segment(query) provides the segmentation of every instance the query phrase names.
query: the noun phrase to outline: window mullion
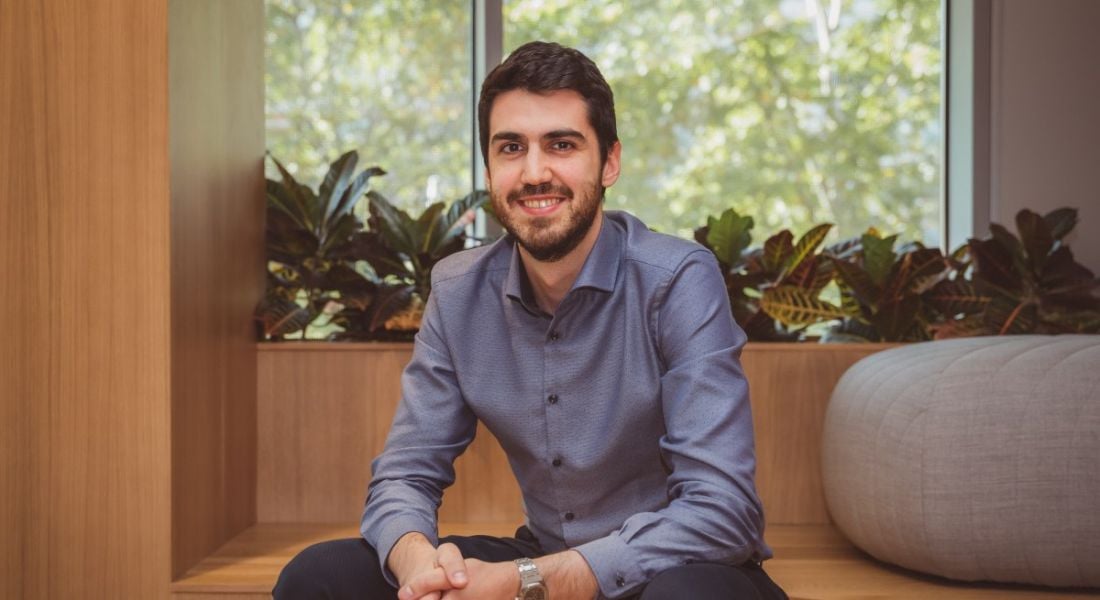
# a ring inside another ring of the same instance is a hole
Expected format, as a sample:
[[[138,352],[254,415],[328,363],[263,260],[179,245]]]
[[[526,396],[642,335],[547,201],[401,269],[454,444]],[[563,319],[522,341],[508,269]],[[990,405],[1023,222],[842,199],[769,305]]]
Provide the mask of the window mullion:
[[[471,0],[471,7],[474,12],[472,22],[473,67],[471,71],[472,106],[471,143],[471,190],[484,188],[485,174],[484,165],[480,154],[477,109],[481,84],[490,70],[502,61],[503,55],[503,0]],[[496,227],[481,213],[475,223],[474,237],[483,238],[492,233],[500,233],[487,231],[486,227]]]

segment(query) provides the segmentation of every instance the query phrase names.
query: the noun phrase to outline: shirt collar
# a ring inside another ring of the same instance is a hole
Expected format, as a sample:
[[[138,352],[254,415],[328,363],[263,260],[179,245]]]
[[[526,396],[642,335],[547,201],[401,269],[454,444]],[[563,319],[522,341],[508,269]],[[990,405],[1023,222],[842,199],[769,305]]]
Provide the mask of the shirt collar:
[[[595,289],[610,293],[614,291],[622,255],[622,233],[618,224],[605,212],[601,221],[601,231],[594,245],[570,291],[583,288]],[[519,301],[529,310],[538,314],[542,312],[537,305],[514,237],[510,242],[512,252],[504,289],[507,296]]]
[[[606,212],[602,216],[601,230],[596,242],[571,289],[589,288],[601,290],[610,293],[614,291],[622,254],[622,235],[619,224],[613,221]]]

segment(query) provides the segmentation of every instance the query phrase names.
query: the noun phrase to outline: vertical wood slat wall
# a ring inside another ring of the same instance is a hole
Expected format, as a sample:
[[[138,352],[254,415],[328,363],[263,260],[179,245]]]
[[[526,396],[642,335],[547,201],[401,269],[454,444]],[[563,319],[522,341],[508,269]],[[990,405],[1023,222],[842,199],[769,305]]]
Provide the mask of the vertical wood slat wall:
[[[169,314],[168,92],[165,82],[167,16],[165,1],[129,0],[86,2],[0,0],[0,156],[0,260],[5,338],[0,347],[3,444],[0,596],[7,598],[161,597],[168,574],[170,321]]]
[[[169,87],[169,0],[0,0],[0,310],[5,317],[0,367],[0,598],[167,598],[170,578],[254,519],[249,477],[254,477],[255,359],[247,316],[262,284],[262,170],[262,101],[262,0],[171,0],[172,31],[185,16],[188,53],[172,56],[172,92]]]
[[[178,576],[256,520],[256,361],[251,313],[264,288],[264,195],[263,0],[169,0],[169,88],[170,92],[172,351],[172,576]]]
[[[400,394],[400,372],[411,356],[410,344],[323,344],[295,342],[259,345],[258,422],[258,522],[355,523],[360,515],[370,475],[370,462],[382,449]],[[846,370],[861,358],[894,346],[890,344],[832,344],[748,343],[741,358],[750,386],[756,444],[757,486],[769,524],[827,524],[831,522],[823,497],[820,454],[824,415],[833,388]],[[482,426],[475,439],[456,463],[457,481],[445,492],[438,516],[441,522],[519,524],[523,520],[520,495],[502,449]]]

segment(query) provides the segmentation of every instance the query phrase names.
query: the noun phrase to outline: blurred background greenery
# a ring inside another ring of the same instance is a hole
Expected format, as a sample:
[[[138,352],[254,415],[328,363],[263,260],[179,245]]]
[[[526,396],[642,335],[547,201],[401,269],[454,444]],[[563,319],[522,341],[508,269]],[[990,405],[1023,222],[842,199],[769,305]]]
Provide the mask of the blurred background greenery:
[[[789,228],[799,234],[819,222],[835,223],[829,239],[851,238],[871,228],[932,246],[940,245],[943,36],[941,0],[630,0],[503,0],[504,52],[533,39],[551,40],[579,48],[596,61],[613,87],[624,154],[623,176],[608,193],[607,208],[629,210],[657,230],[690,238],[694,229],[729,207],[752,217],[763,232]],[[344,0],[267,0],[267,147],[303,182],[318,182],[332,160],[346,150],[358,149],[366,163],[380,165],[389,173],[373,185],[396,205],[416,211],[435,201],[461,198],[474,187],[473,103],[471,1]]]

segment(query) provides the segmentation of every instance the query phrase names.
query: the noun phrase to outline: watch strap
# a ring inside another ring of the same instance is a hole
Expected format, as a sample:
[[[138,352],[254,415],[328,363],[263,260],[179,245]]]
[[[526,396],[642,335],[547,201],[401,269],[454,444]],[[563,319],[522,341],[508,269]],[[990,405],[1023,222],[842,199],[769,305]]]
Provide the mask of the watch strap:
[[[544,585],[542,578],[535,563],[530,559],[525,557],[523,558],[515,559],[515,563],[519,571],[520,580],[519,589],[516,596],[517,600],[522,600],[524,590],[534,585]]]

